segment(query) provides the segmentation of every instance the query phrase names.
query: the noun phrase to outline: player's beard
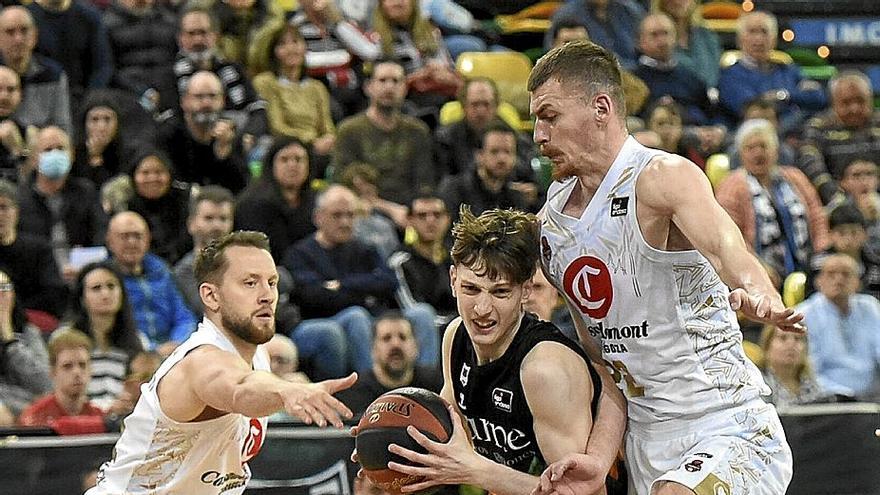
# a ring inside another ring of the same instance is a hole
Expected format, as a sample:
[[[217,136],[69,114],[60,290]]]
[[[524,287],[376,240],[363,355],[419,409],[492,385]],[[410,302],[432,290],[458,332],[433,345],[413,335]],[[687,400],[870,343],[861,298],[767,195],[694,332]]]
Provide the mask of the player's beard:
[[[574,168],[570,166],[565,162],[559,164],[553,163],[552,168],[552,176],[553,180],[558,181],[563,181],[571,177],[575,176],[575,172]]]
[[[254,324],[253,320],[249,317],[239,317],[221,309],[220,314],[223,327],[241,339],[251,344],[258,345],[266,343],[274,336],[275,330],[275,324],[274,319],[266,326],[261,328]]]

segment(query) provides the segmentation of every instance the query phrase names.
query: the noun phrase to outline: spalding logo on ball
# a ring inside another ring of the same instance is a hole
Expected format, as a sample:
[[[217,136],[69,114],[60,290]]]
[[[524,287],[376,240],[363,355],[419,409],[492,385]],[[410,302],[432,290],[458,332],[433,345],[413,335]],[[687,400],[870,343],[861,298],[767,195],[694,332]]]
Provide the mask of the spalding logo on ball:
[[[413,440],[406,431],[407,426],[412,425],[429,438],[438,442],[447,442],[452,434],[452,424],[447,408],[447,403],[437,394],[425,389],[413,387],[406,387],[393,390],[384,394],[375,400],[365,411],[358,424],[358,434],[355,440],[359,462],[365,474],[375,485],[393,494],[399,494],[401,487],[421,481],[422,477],[409,475],[388,469],[387,464],[392,461],[408,465],[407,460],[388,451],[388,445],[393,443],[417,452],[426,453],[424,449]],[[419,492],[425,494],[432,493],[435,489]]]

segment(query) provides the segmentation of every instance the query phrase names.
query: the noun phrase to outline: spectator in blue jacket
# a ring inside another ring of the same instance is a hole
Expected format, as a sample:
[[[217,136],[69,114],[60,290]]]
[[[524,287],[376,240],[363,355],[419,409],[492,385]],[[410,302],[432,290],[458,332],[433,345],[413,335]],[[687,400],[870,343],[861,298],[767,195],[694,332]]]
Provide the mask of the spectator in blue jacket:
[[[784,131],[791,130],[801,123],[811,114],[823,109],[827,106],[827,98],[821,85],[815,81],[802,79],[799,66],[795,64],[780,64],[771,60],[771,55],[777,44],[778,26],[775,16],[766,12],[756,11],[740,16],[737,25],[737,43],[743,55],[735,64],[722,70],[720,75],[718,84],[720,104],[735,120],[741,119],[747,103],[760,97],[771,97],[777,100],[781,126]]]
[[[544,47],[549,50],[553,44],[553,35],[556,31],[555,26],[562,21],[574,20],[585,27],[592,41],[613,52],[618,58],[623,67],[630,70],[635,67],[637,60],[636,41],[638,37],[638,29],[640,21],[645,15],[645,10],[640,4],[632,0],[569,0],[556,11],[551,20],[551,27],[547,32],[544,42]]]
[[[188,307],[183,296],[176,284],[169,266],[162,259],[148,251],[150,243],[150,234],[146,221],[136,213],[127,211],[116,214],[110,221],[107,233],[106,243],[111,256],[124,276],[123,282],[133,311],[138,329],[148,341],[151,349],[158,351],[161,355],[166,356],[190,335],[197,323],[196,317]]]

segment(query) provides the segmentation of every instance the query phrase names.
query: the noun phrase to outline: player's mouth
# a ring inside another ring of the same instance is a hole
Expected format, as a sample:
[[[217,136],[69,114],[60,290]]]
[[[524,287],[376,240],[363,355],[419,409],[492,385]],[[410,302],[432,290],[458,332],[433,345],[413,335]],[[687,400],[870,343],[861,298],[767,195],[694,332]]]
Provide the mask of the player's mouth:
[[[274,312],[270,309],[267,309],[256,312],[254,316],[259,320],[264,321],[268,321],[274,319]]]
[[[495,327],[498,321],[494,320],[471,320],[477,332],[485,334],[490,333]]]

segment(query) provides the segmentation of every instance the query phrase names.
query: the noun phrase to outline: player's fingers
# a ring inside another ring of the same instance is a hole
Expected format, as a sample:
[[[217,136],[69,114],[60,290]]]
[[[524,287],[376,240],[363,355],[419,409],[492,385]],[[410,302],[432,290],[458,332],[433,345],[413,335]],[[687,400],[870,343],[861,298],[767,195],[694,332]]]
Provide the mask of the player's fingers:
[[[319,401],[315,406],[316,412],[321,416],[321,420],[331,424],[337,428],[342,428],[343,423],[338,412],[334,408],[332,404],[325,400],[326,401]],[[321,426],[325,426],[325,424],[321,424]],[[327,396],[329,398],[333,397]]]
[[[765,296],[761,296],[757,298],[757,303],[755,306],[755,314],[760,318],[766,318],[770,316],[771,302],[769,298]]]
[[[446,406],[451,419],[453,427],[453,435],[456,435],[457,432],[464,433],[465,431],[460,415],[456,413],[455,409],[451,406]]]
[[[352,386],[357,380],[358,376],[356,372],[354,372],[344,378],[330,379],[317,383],[330,394],[334,394],[339,391],[344,390]]]
[[[311,404],[306,403],[303,407],[306,414],[308,415],[312,422],[321,427],[326,426],[326,420],[319,410],[315,406]]]
[[[731,307],[734,311],[738,310],[742,307],[745,291],[741,289],[734,289],[729,295],[729,302]]]
[[[357,448],[353,449],[351,454],[350,456],[350,460],[354,463],[358,463],[359,461],[358,453],[357,452]]]
[[[422,466],[418,466],[406,464],[402,464],[394,461],[388,461],[388,469],[415,476],[428,476],[429,468]],[[409,453],[413,454],[414,458],[422,455],[405,449],[401,449]],[[418,462],[400,453],[397,454],[400,455],[414,462]],[[389,445],[389,451],[391,451],[391,445]]]
[[[435,481],[430,481],[426,480],[418,483],[409,484],[404,486],[400,488],[401,493],[406,493],[419,492],[427,489],[437,485],[438,483]]]
[[[358,426],[352,426],[349,430],[350,435],[354,437],[357,437],[359,430]]]
[[[312,421],[311,417],[306,411],[304,406],[298,404],[288,409],[288,413],[304,422],[305,424],[310,425]]]
[[[331,395],[325,395],[321,394],[317,403],[321,405],[322,409],[326,408],[328,414],[333,417],[342,417],[348,419],[352,418],[353,415],[350,409],[343,403]],[[342,427],[341,421],[339,424],[334,423],[335,426]]]

